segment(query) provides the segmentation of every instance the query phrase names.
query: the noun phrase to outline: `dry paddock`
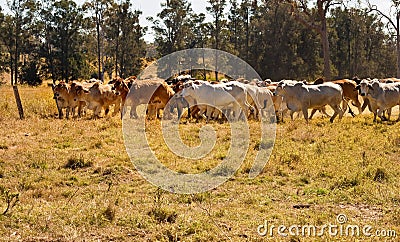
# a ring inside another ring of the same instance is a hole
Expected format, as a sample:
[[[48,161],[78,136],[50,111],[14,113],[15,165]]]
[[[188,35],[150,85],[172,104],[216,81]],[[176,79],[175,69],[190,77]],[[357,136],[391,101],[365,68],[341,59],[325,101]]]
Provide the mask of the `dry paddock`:
[[[248,173],[258,151],[271,145],[259,142],[260,130],[257,122],[250,120],[250,146],[243,165],[229,181],[211,191],[193,195],[180,195],[163,192],[149,183],[139,175],[126,153],[119,117],[108,117],[96,120],[85,117],[80,119],[62,120],[54,118],[57,112],[50,87],[19,87],[25,111],[26,120],[19,120],[13,95],[10,86],[0,86],[0,240],[13,241],[229,241],[263,241],[267,239],[301,241],[331,241],[368,240],[373,239],[363,234],[348,237],[344,234],[330,235],[326,232],[321,236],[296,234],[282,237],[273,228],[273,233],[263,237],[257,233],[257,228],[266,223],[274,226],[313,225],[319,228],[327,224],[340,225],[337,219],[341,213],[349,219],[343,225],[371,226],[375,239],[378,231],[388,232],[383,239],[398,240],[400,231],[400,122],[372,122],[372,115],[367,113],[352,119],[348,114],[342,121],[331,124],[327,118],[316,117],[307,125],[303,119],[277,124],[277,135],[272,154],[262,173],[254,179],[248,179]],[[194,173],[209,170],[224,159],[229,149],[229,125],[215,122],[210,124],[217,132],[216,148],[201,161],[184,159],[174,156],[160,138],[160,121],[150,121],[146,126],[149,143],[161,161],[170,168],[183,173]],[[190,146],[199,145],[198,130],[206,124],[192,122],[180,125],[182,140]]]

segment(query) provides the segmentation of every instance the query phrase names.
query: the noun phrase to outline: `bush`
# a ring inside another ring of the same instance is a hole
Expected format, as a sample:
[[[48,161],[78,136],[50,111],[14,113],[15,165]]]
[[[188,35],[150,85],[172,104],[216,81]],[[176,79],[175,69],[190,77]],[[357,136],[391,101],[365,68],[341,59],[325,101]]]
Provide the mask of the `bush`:
[[[21,80],[21,82],[32,86],[37,86],[41,85],[43,81],[42,80],[39,74],[39,69],[38,65],[34,62],[32,61],[22,67]]]

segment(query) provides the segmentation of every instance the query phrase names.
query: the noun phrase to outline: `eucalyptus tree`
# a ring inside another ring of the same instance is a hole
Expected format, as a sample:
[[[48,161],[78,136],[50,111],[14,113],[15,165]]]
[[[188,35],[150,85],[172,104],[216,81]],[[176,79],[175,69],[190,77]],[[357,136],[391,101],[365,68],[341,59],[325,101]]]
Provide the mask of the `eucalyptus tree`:
[[[327,16],[329,11],[332,6],[339,5],[343,4],[343,0],[316,0],[314,8],[309,7],[310,2],[307,0],[286,0],[291,6],[291,13],[296,19],[298,21],[309,28],[315,31],[320,35],[324,59],[324,67],[323,74],[326,79],[331,79],[330,54],[330,48],[328,31],[327,20]]]
[[[211,26],[211,32],[213,37],[214,43],[213,48],[217,50],[221,48],[220,44],[221,40],[221,34],[222,30],[226,27],[226,20],[224,17],[224,12],[226,5],[226,0],[208,0],[209,6],[206,7],[206,10],[211,14],[213,18],[213,22]],[[218,51],[216,51],[215,62],[215,73],[216,81],[218,81],[218,64],[219,60],[218,55]]]
[[[205,14],[196,14],[194,13],[190,2],[186,0],[169,0],[161,3],[162,11],[157,14],[156,18],[147,18],[153,23],[152,30],[154,31],[155,41],[159,56],[165,56],[174,52],[195,47],[203,47],[207,44],[208,38],[206,33],[208,30],[208,25],[204,23],[205,18]],[[179,62],[174,67],[172,62],[170,67],[169,65],[166,70],[157,70],[163,72],[170,73],[173,68],[178,68]],[[192,61],[190,60],[181,60],[184,61]]]
[[[142,64],[142,57],[145,57],[146,53],[146,45],[143,38],[146,28],[142,27],[139,22],[139,18],[142,12],[137,10],[132,10],[132,5],[130,0],[126,0],[119,3],[114,2],[106,9],[104,16],[104,27],[105,37],[108,43],[105,47],[105,51],[108,59],[112,61],[108,67],[113,67],[115,75],[122,77],[139,74]],[[111,68],[107,69],[111,74],[112,72]]]
[[[91,0],[84,3],[82,7],[84,11],[90,13],[89,19],[95,24],[96,34],[96,39],[97,45],[96,43],[97,60],[98,74],[98,78],[103,81],[104,80],[103,71],[104,73],[103,54],[103,44],[104,36],[103,32],[104,24],[104,16],[108,6],[112,4],[112,0]]]

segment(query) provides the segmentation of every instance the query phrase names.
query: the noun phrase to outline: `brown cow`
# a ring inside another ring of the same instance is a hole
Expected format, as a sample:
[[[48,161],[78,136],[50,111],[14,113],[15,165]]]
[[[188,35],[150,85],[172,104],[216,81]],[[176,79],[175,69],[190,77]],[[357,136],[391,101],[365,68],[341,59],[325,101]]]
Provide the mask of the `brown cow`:
[[[125,114],[127,106],[131,106],[130,117],[133,118],[138,118],[136,109],[138,105],[145,104],[149,104],[147,112],[150,119],[153,114],[157,114],[158,117],[160,117],[159,111],[165,107],[168,102],[175,94],[173,90],[162,80],[158,79],[159,80],[135,80],[125,101],[125,105],[122,112],[122,116]],[[170,112],[164,112],[165,116],[169,119]]]
[[[66,109],[66,116],[67,120],[71,111],[73,117],[75,113],[75,108],[79,107],[78,108],[78,115],[80,118],[82,111],[83,107],[85,106],[85,102],[83,102],[75,101],[73,92],[71,90],[71,85],[66,83],[62,81],[56,85],[53,86],[54,99],[56,100],[58,110],[60,119],[63,118],[63,109]]]
[[[100,117],[100,114],[103,108],[105,109],[105,115],[107,115],[109,111],[110,105],[115,105],[114,110],[113,116],[120,112],[121,96],[116,94],[112,89],[112,85],[103,85],[97,82],[92,85],[89,89],[84,86],[80,85],[75,85],[74,88],[76,96],[75,95],[75,100],[82,101],[86,102],[88,108],[94,111],[94,118]]]

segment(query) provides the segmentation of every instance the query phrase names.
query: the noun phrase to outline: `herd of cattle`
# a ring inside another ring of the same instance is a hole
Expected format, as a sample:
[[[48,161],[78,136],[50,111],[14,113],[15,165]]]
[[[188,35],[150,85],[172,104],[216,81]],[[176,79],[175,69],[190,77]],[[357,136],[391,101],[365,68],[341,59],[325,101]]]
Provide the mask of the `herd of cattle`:
[[[279,82],[240,79],[232,81],[222,80],[218,83],[214,83],[200,80],[195,80],[188,75],[182,75],[167,82],[159,79],[139,80],[134,77],[130,77],[126,79],[114,78],[107,84],[103,84],[98,81],[79,82],[75,81],[71,83],[61,82],[53,86],[54,97],[59,113],[59,118],[64,118],[63,110],[65,109],[67,118],[71,115],[80,117],[88,110],[92,110],[95,118],[99,117],[104,109],[107,116],[113,106],[113,115],[120,114],[122,119],[130,106],[130,118],[138,118],[137,107],[143,104],[147,104],[146,116],[150,119],[160,117],[162,112],[163,118],[170,119],[176,110],[179,119],[187,108],[187,118],[221,119],[236,121],[249,117],[259,120],[266,118],[272,120],[283,120],[284,114],[289,111],[292,120],[296,111],[303,115],[307,122],[318,111],[329,117],[332,123],[338,115],[340,120],[348,109],[354,118],[354,113],[351,109],[349,103],[358,108],[359,115],[368,107],[374,115],[374,122],[378,115],[382,121],[390,120],[392,108],[399,105],[399,117],[396,121],[400,121],[400,79],[391,78],[383,79],[367,79],[361,80],[357,78],[325,82],[321,78],[312,83],[303,81],[283,80]],[[334,112],[331,117],[326,111],[326,106],[330,106]],[[312,109],[311,116],[308,115],[308,109]]]

